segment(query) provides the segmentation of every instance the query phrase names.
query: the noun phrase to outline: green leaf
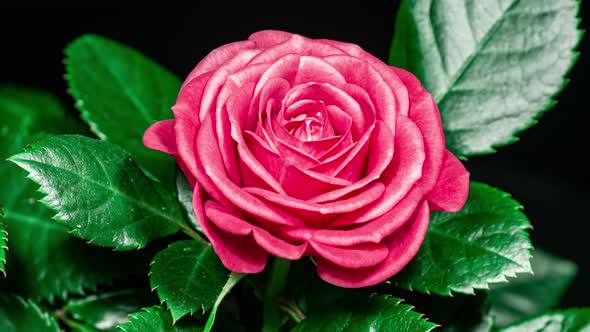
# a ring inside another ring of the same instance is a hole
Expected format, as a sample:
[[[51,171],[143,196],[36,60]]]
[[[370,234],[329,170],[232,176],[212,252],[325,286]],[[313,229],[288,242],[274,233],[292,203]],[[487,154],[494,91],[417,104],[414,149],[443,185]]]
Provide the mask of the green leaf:
[[[488,300],[491,305],[491,312],[497,326],[503,326],[525,318],[542,313],[557,306],[564,293],[576,274],[578,268],[573,262],[556,257],[540,250],[535,249],[531,263],[534,274],[520,275],[515,279],[505,284],[495,285],[488,294]]]
[[[150,273],[150,283],[152,288],[156,290],[161,301],[167,304],[175,321],[189,313],[193,313],[199,309],[204,312],[213,306],[222,293],[230,275],[221,262],[211,247],[200,242],[192,240],[176,241],[156,255],[152,263]]]
[[[131,153],[139,165],[161,181],[172,185],[175,165],[171,157],[144,147],[142,141],[145,130],[156,121],[173,117],[170,108],[175,102],[181,83],[176,77],[167,70],[133,49],[106,38],[94,35],[85,35],[72,42],[66,49],[66,74],[70,92],[76,101],[76,105],[82,114],[82,118],[89,124],[92,131],[102,139],[107,139],[121,146]]]
[[[85,137],[64,135],[51,137],[31,147],[24,152],[10,158],[10,160],[29,172],[29,177],[41,186],[40,190],[46,195],[41,201],[57,212],[56,220],[72,229],[71,233],[94,244],[113,247],[119,250],[126,250],[144,247],[149,241],[175,233],[181,227],[186,227],[182,222],[182,216],[174,196],[146,177],[125,151],[114,144]]]
[[[5,332],[16,332],[29,331],[33,332],[37,331],[42,332],[61,332],[55,319],[40,309],[35,303],[30,300],[26,301],[19,297],[10,294],[0,293],[0,331]]]
[[[547,313],[543,315],[517,323],[506,328],[499,330],[499,332],[575,332],[590,331],[590,308],[584,308],[582,309],[571,309]]]
[[[0,127],[0,177],[3,181],[3,190],[0,190],[0,206],[4,209],[7,229],[10,234],[10,246],[7,269],[8,279],[6,284],[35,300],[46,299],[52,302],[56,296],[63,299],[70,294],[83,294],[85,289],[95,289],[98,284],[109,284],[114,279],[129,275],[143,262],[134,254],[115,254],[111,250],[90,246],[78,239],[69,235],[66,227],[51,220],[52,212],[39,203],[40,196],[36,189],[35,184],[25,178],[26,173],[17,166],[4,161],[11,155],[20,151],[25,145],[46,135],[38,132],[62,133],[68,131],[78,131],[78,126],[69,122],[60,104],[51,96],[35,90],[4,87],[0,89],[0,111],[3,115]]]
[[[6,276],[5,270],[6,258],[6,252],[8,249],[8,243],[7,245],[8,238],[8,234],[6,230],[5,214],[0,208],[0,271]]]
[[[14,288],[34,299],[46,298],[52,303],[55,297],[65,299],[71,294],[84,295],[88,289],[95,290],[97,285],[111,284],[115,280],[142,271],[144,260],[137,252],[129,253],[122,253],[90,245],[68,234],[67,228],[50,219],[51,211],[35,202],[27,214],[21,214],[7,209],[9,220],[8,230],[11,238],[11,244],[7,269],[9,285]]]
[[[489,1],[473,0],[458,1],[450,0],[404,0],[398,12],[395,31],[390,56],[390,64],[412,71],[433,96],[439,106],[448,147],[451,151],[460,156],[480,155],[493,152],[494,148],[516,142],[515,135],[534,124],[540,115],[555,104],[553,97],[566,85],[564,77],[577,59],[577,53],[573,51],[581,37],[578,27],[579,0],[493,0]]]
[[[79,123],[75,121],[71,114],[64,112],[64,108],[60,101],[54,96],[43,91],[28,88],[6,85],[0,85],[0,111],[2,115],[2,124],[0,124],[0,130],[4,131],[11,130],[18,133],[24,131],[28,133],[37,133],[41,132],[62,133],[66,132],[75,133],[81,133],[83,130]],[[7,141],[11,146],[20,144],[20,141]],[[25,146],[23,144],[16,148],[20,149]],[[6,148],[1,148],[4,152]]]
[[[159,306],[144,308],[144,311],[133,314],[128,322],[119,326],[119,329],[126,332],[199,332],[203,330],[200,327],[192,326],[179,326],[178,324],[174,325],[171,315],[166,310]]]
[[[530,227],[530,223],[522,212],[520,204],[510,198],[510,195],[484,184],[472,182],[468,199],[463,209],[457,213],[432,212],[428,233],[420,250],[411,263],[392,279],[397,285],[407,289],[442,295],[449,295],[453,292],[472,294],[475,289],[487,289],[490,283],[506,282],[506,277],[513,277],[518,273],[531,273],[530,259],[532,247],[526,230]]]
[[[152,302],[149,296],[142,292],[135,290],[124,290],[122,291],[111,292],[88,296],[86,298],[70,300],[64,308],[64,311],[75,320],[83,322],[86,326],[102,331],[116,331],[117,326],[126,322],[129,320],[129,315],[140,310],[146,306],[150,306]]]
[[[370,332],[386,331],[389,332],[411,332],[432,331],[437,325],[422,318],[422,314],[412,311],[412,306],[405,304],[401,304],[402,299],[386,296],[363,297],[359,296],[333,303],[320,310],[311,313],[291,331],[296,332],[319,332],[323,331],[330,332],[334,331],[345,332]]]

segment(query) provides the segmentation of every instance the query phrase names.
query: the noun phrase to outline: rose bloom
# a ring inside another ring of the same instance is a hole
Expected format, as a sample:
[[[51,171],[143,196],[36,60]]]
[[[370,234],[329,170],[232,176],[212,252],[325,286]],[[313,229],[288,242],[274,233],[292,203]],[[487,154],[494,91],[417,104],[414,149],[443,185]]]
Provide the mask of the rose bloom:
[[[314,256],[319,276],[329,283],[344,287],[363,287],[377,284],[399,272],[417,253],[428,229],[430,211],[441,210],[452,212],[462,208],[468,193],[469,174],[457,158],[446,150],[439,112],[433,99],[413,75],[401,69],[388,66],[356,45],[329,40],[315,40],[282,31],[261,31],[250,36],[248,40],[228,44],[214,50],[201,61],[187,77],[172,108],[174,119],[154,123],[145,133],[144,143],[147,147],[173,155],[193,188],[193,206],[198,221],[220,259],[229,270],[242,273],[258,273],[265,267],[269,254],[291,260],[307,256]]]

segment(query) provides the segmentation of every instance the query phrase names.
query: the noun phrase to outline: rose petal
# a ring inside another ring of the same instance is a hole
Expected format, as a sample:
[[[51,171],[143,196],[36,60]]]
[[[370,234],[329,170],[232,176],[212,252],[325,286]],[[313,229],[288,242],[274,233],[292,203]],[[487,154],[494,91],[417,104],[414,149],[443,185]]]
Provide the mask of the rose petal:
[[[223,168],[223,164],[217,144],[215,144],[215,137],[212,126],[211,114],[209,115],[201,125],[197,135],[196,144],[197,157],[199,160],[198,164],[203,167],[204,172],[206,175],[205,179],[228,201],[243,211],[258,217],[269,222],[291,226],[302,225],[301,221],[279,210],[274,209],[258,199],[247,193],[228,179]],[[202,183],[201,178],[197,177],[198,181]],[[211,194],[206,187],[207,193]],[[224,206],[228,207],[225,203]]]
[[[198,109],[199,118],[202,123],[205,117],[212,113],[213,113],[218,95],[228,76],[243,68],[254,55],[258,54],[258,50],[243,50],[237,54],[223,65],[213,72],[206,84],[203,92],[200,105]],[[257,66],[253,68],[259,69]]]
[[[386,84],[383,78],[368,62],[349,56],[336,55],[336,56],[325,57],[325,61],[332,65],[346,77],[347,82],[357,85],[366,90],[375,106],[377,119],[383,120],[390,128],[393,132],[395,129],[396,115],[399,110],[399,106],[396,99],[396,93],[399,91],[393,91],[390,86]]]
[[[297,216],[311,227],[319,227],[330,223],[334,216],[339,214],[351,212],[362,208],[371,204],[383,194],[384,188],[383,184],[379,183],[374,183],[367,186],[363,191],[345,199],[340,200],[336,202],[323,203],[321,204],[303,200],[288,196],[278,194],[259,188],[244,188],[244,190],[272,204],[285,211]]]
[[[279,150],[281,155],[288,155],[290,151],[285,152],[284,149],[294,150],[291,152],[301,154],[302,162],[297,164],[306,169],[320,163],[316,155],[320,155],[330,149],[340,141],[343,137],[333,137],[312,141],[301,141],[293,136],[282,126],[274,119],[267,119],[265,127],[270,138],[269,139],[273,141]]]
[[[288,39],[281,43],[265,49],[252,59],[249,64],[252,64],[268,62],[274,62],[283,57],[290,54],[304,55],[318,57],[323,57],[335,54],[343,54],[344,52],[338,48],[325,43],[318,42],[302,36],[294,34]]]
[[[411,219],[411,217],[420,203],[423,196],[423,192],[417,190],[413,190],[393,209],[377,219],[367,222],[356,228],[344,229],[333,229],[327,228],[323,229],[307,228],[295,228],[284,229],[282,233],[296,241],[302,241],[307,240],[314,241],[329,245],[340,246],[350,246],[365,243],[378,243],[395,232]]]
[[[308,246],[304,243],[299,245],[295,245],[282,240],[261,228],[253,225],[233,214],[214,201],[207,201],[204,206],[205,215],[221,230],[236,235],[252,237],[256,243],[262,248],[273,255],[292,260],[300,259]]]
[[[370,143],[373,138],[373,134],[375,131],[373,125],[350,150],[348,153],[339,154],[336,158],[331,158],[312,168],[313,171],[332,176],[336,176],[347,180],[351,182],[355,182],[362,176],[362,172],[366,169],[365,167],[370,148]],[[339,191],[335,193],[328,193],[312,199],[313,201],[320,202],[328,200],[332,197],[340,195],[343,191]],[[353,190],[361,187],[363,185],[356,185]],[[369,179],[365,184],[371,181]]]
[[[234,272],[243,273],[257,273],[263,270],[266,264],[268,257],[268,253],[255,243],[255,242],[250,236],[238,236],[227,233],[219,229],[205,218],[202,195],[202,187],[197,183],[193,192],[193,208],[198,222],[207,237],[211,243],[215,252],[226,268]]]
[[[196,157],[195,144],[196,136],[200,126],[200,122],[197,113],[192,111],[196,107],[200,104],[200,97],[208,79],[212,75],[208,73],[197,77],[190,81],[180,92],[176,104],[171,108],[175,116],[175,135],[177,144],[178,160],[182,160],[186,170],[184,170],[185,174],[190,174],[197,179],[209,194],[218,201],[228,206],[232,205],[217,189],[211,181],[205,174],[204,170],[201,165],[197,162]]]
[[[376,244],[362,244],[357,246],[345,247],[343,248],[326,245],[310,241],[309,243],[316,253],[321,261],[327,261],[342,268],[356,269],[374,266],[384,261],[388,256],[388,247],[384,244],[380,243]]]
[[[447,150],[445,154],[445,160],[437,184],[427,198],[430,203],[431,209],[436,210],[442,210],[448,212],[458,212],[464,205],[467,199],[469,188],[469,174],[463,165],[452,153]]]
[[[299,169],[299,168],[289,163],[289,160],[273,152],[258,139],[254,135],[245,133],[244,139],[251,153],[256,159],[273,177],[281,186],[289,196],[303,199],[307,199],[325,192],[351,185],[348,181],[323,175],[318,173]]]
[[[386,280],[396,274],[408,264],[418,251],[424,239],[429,223],[429,211],[427,203],[423,203],[417,211],[412,221],[407,223],[405,227],[397,231],[385,241],[389,250],[389,256],[380,264],[374,267],[354,269],[348,269],[333,263],[323,258],[317,257],[317,271],[320,277],[325,281],[340,287],[355,288],[373,286]]]
[[[372,125],[376,121],[375,108],[371,99],[369,95],[366,90],[357,85],[353,84],[346,84],[340,87],[340,89],[352,98],[359,104],[360,114],[352,115],[353,119],[353,126],[352,130],[357,135],[364,133],[368,127]],[[358,136],[355,136],[355,139],[358,139]]]
[[[327,111],[328,118],[330,122],[331,126],[334,130],[335,134],[340,135],[344,135],[352,130],[353,123],[354,119],[346,112],[342,110],[339,106],[335,105],[327,105],[326,109]]]
[[[236,151],[236,146],[235,141],[231,139],[232,130],[227,109],[227,104],[232,97],[238,95],[243,94],[247,88],[251,88],[249,98],[251,101],[253,90],[253,84],[270,65],[265,64],[261,64],[247,67],[228,76],[217,97],[214,121],[216,130],[216,136],[224,165],[229,178],[235,183],[241,185],[241,180]],[[237,114],[246,114],[248,111],[248,103],[241,103],[237,105],[235,103],[232,107],[241,106],[239,110],[232,110],[232,118]]]
[[[177,150],[176,145],[174,129],[175,120],[171,119],[172,120],[165,120],[157,122],[151,125],[145,132],[143,136],[143,143],[147,148],[160,151],[165,153],[172,154],[177,154]]]
[[[293,34],[287,32],[275,30],[265,30],[254,33],[249,36],[248,40],[253,41],[257,47],[262,48],[268,48],[273,46],[284,42],[288,40]]]
[[[361,180],[355,182],[351,185],[325,194],[311,199],[315,202],[321,202],[335,200],[365,186],[369,183],[378,179],[391,162],[394,154],[394,138],[392,133],[383,121],[377,121],[371,134],[370,139],[368,155],[368,159],[365,170],[366,174]]]
[[[245,135],[250,136],[246,140],[242,139],[238,144],[238,152],[241,163],[241,171],[245,186],[251,186],[263,188],[267,187],[282,195],[288,195],[277,181],[256,158],[252,153],[246,142],[254,140],[257,140],[259,145],[264,146],[264,142],[262,142],[258,136],[250,132],[244,132]],[[259,185],[251,175],[253,175],[262,181],[263,185]]]
[[[359,46],[355,44],[323,39],[321,41],[337,47],[350,55],[369,62],[374,69],[378,72],[389,87],[395,92],[396,102],[396,108],[400,114],[404,115],[408,114],[410,99],[406,87],[397,75],[392,69],[392,68],[376,57],[365,51]]]
[[[175,120],[164,120],[154,124],[147,129],[143,137],[143,142],[146,147],[152,149],[173,155],[179,167],[186,177],[191,187],[194,188],[196,179],[191,173],[184,162],[178,154],[175,137]]]
[[[288,81],[282,78],[276,77],[270,78],[263,82],[265,73],[258,82],[255,88],[254,94],[247,117],[247,120],[245,128],[246,130],[255,131],[257,122],[260,121],[261,115],[264,115],[267,105],[280,104],[283,98],[290,88],[291,87]],[[273,67],[271,66],[267,72]]]
[[[296,85],[309,82],[322,83],[326,83],[334,85],[341,85],[347,83],[344,77],[341,73],[328,63],[320,58],[307,56],[302,56],[299,63],[298,70],[292,85]]]
[[[445,144],[445,139],[442,127],[439,110],[431,95],[427,92],[415,76],[408,72],[398,68],[392,67],[395,72],[403,82],[407,86],[411,101],[408,116],[420,129],[424,138],[424,143],[426,154],[426,158],[424,164],[420,181],[421,188],[426,192],[430,192],[436,183],[440,173],[446,149]]]
[[[362,223],[372,220],[390,211],[407,194],[421,177],[425,158],[424,144],[422,135],[418,127],[410,120],[404,116],[398,117],[397,139],[395,142],[395,148],[396,152],[393,156],[393,161],[381,175],[380,179],[386,186],[385,193],[379,201],[375,202],[371,208],[357,213],[344,216],[338,220],[336,220],[332,226]]]
[[[251,41],[241,41],[237,42],[226,44],[212,51],[204,58],[196,66],[187,77],[182,87],[193,79],[205,73],[210,72],[215,70],[234,57],[241,51],[247,49],[253,49],[256,45]]]

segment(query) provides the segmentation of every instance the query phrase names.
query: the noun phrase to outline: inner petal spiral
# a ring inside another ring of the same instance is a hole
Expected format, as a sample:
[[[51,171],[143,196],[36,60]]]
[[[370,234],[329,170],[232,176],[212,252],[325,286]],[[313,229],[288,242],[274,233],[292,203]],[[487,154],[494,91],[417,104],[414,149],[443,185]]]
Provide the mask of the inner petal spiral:
[[[325,103],[321,100],[303,100],[298,103],[293,104],[290,108],[285,111],[281,120],[284,121],[284,127],[291,135],[297,138],[301,141],[316,141],[326,136],[325,134],[333,135],[333,131],[327,122],[326,109]]]

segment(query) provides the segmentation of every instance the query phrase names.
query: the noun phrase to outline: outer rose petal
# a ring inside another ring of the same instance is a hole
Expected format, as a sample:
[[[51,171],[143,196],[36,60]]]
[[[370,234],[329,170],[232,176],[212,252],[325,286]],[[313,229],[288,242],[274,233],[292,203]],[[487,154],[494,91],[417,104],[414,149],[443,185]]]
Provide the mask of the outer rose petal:
[[[214,250],[226,268],[234,272],[243,273],[257,273],[263,270],[266,264],[268,257],[268,252],[259,247],[251,237],[247,236],[238,236],[227,233],[220,230],[208,220],[205,218],[202,193],[202,187],[197,183],[193,192],[193,206],[196,217],[206,236],[210,240]]]
[[[178,165],[187,178],[192,188],[195,185],[196,179],[191,173],[182,159],[178,155],[175,133],[175,120],[164,120],[156,123],[149,127],[144,134],[143,139],[144,145],[149,148],[173,155]]]
[[[143,144],[147,147],[151,149],[161,151],[170,154],[177,155],[177,150],[174,129],[175,120],[164,120],[155,123],[148,128],[144,134],[143,139]]]
[[[195,78],[203,74],[217,69],[236,55],[241,50],[254,48],[255,44],[250,41],[240,41],[235,43],[226,44],[212,51],[204,58],[199,63],[190,73],[185,80],[183,87],[194,78]]]
[[[247,237],[253,237],[254,241],[262,248],[268,252],[276,256],[292,260],[297,260],[303,255],[307,247],[306,243],[295,245],[287,242],[275,236],[269,232],[259,227],[253,225],[244,220],[239,217],[234,215],[222,206],[215,202],[210,200],[205,203],[204,207],[205,215],[221,230],[230,234]]]
[[[445,159],[442,170],[437,183],[435,187],[427,198],[430,203],[433,210],[443,210],[449,212],[458,212],[463,206],[467,199],[469,187],[469,174],[463,165],[452,153],[447,150],[445,155]]]
[[[410,107],[408,116],[419,128],[423,135],[426,155],[425,162],[423,168],[423,174],[419,184],[421,189],[426,193],[433,189],[439,176],[446,152],[444,135],[438,107],[430,94],[425,89],[414,75],[402,69],[391,67],[397,74],[408,89],[410,100]]]
[[[253,41],[257,47],[263,48],[267,48],[284,42],[288,40],[293,34],[287,32],[275,30],[264,30],[251,34],[248,39],[249,41]]]
[[[383,262],[375,267],[354,269],[348,269],[334,264],[322,258],[317,257],[317,269],[319,276],[324,280],[339,287],[355,288],[372,286],[386,280],[397,273],[408,264],[418,251],[424,239],[429,223],[429,209],[427,204],[423,203],[416,211],[412,221],[407,223],[404,227],[398,230],[385,241],[389,249],[389,255]]]

